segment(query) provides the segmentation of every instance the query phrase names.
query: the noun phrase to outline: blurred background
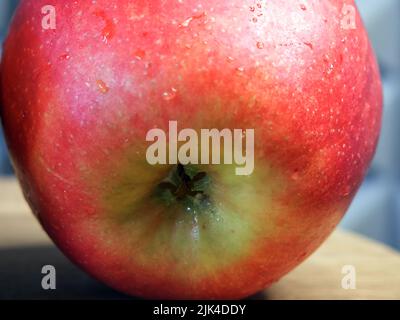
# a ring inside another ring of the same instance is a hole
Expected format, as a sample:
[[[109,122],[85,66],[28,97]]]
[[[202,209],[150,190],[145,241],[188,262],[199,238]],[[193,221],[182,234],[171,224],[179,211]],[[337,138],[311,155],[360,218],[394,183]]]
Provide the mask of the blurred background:
[[[356,1],[369,33],[378,58],[381,70],[384,88],[384,113],[382,134],[377,153],[368,176],[341,224],[342,228],[351,230],[387,244],[400,250],[400,0],[361,0]],[[4,40],[9,22],[19,0],[0,0],[0,43]],[[7,152],[2,134],[0,131],[0,177],[12,175],[12,169],[8,159]]]

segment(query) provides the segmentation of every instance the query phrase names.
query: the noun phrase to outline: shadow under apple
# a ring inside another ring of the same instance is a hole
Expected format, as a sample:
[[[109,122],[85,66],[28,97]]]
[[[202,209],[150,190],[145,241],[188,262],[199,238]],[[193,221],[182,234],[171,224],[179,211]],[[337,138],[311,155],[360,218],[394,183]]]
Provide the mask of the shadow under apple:
[[[64,300],[68,299],[81,300],[103,299],[112,300],[137,300],[140,298],[133,298],[118,292],[112,289],[91,277],[77,267],[72,263],[54,246],[35,246],[27,247],[5,248],[0,249],[0,300],[12,300],[16,299],[29,300]],[[41,273],[42,269],[46,265],[50,265],[55,267],[56,271],[56,290],[44,290],[42,287],[42,278],[47,275]],[[259,293],[247,298],[251,300],[265,300],[265,293]]]
[[[115,291],[86,274],[70,262],[57,248],[50,246],[36,246],[32,247],[23,247],[0,249],[0,299],[4,300],[23,299],[57,300],[68,299],[132,299]],[[56,290],[44,290],[42,287],[42,280],[45,275],[41,273],[42,269],[46,265],[51,265],[55,267],[56,271]]]

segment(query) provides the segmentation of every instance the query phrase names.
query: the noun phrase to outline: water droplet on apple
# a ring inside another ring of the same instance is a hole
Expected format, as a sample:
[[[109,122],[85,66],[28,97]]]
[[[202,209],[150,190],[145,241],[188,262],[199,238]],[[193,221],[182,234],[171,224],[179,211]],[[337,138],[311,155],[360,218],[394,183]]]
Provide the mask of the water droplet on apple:
[[[199,227],[197,223],[196,221],[196,223],[192,228],[191,235],[193,239],[193,240],[198,241],[200,238]]]
[[[105,43],[109,43],[107,42],[112,39],[115,33],[115,25],[112,19],[109,19],[106,15],[104,11],[100,11],[100,10],[94,13],[95,16],[99,17],[104,21],[105,25],[101,32],[102,37],[102,41]]]
[[[178,92],[176,88],[171,88],[171,90],[163,93],[163,95],[162,95],[164,100],[166,101],[170,101],[174,99],[176,97],[177,93]]]
[[[109,89],[105,82],[101,80],[97,80],[97,84],[100,91],[101,92],[104,94],[108,92],[109,90]]]
[[[264,43],[262,42],[257,42],[257,48],[259,49],[263,49],[264,47]]]
[[[187,19],[183,22],[180,25],[179,23],[179,27],[185,27],[183,28],[189,27],[189,26],[193,20],[201,19],[206,17],[208,13],[204,12],[198,15],[193,16]]]
[[[191,16],[190,18],[189,18],[180,24],[179,27],[188,27],[193,19]]]
[[[351,189],[351,186],[346,186],[343,191],[342,194],[342,196],[346,197],[350,195],[352,187]]]
[[[59,57],[60,60],[69,60],[70,59],[70,55],[67,53],[64,54],[60,56]]]
[[[296,171],[292,174],[291,179],[296,181],[297,180],[300,178],[299,173]]]
[[[137,60],[141,60],[145,58],[146,52],[143,50],[139,49],[135,51],[134,55]]]
[[[334,65],[332,64],[330,64],[328,70],[327,69],[327,74],[331,74],[332,73],[334,69]]]
[[[304,42],[304,44],[310,48],[312,51],[313,49],[313,44],[309,42]]]

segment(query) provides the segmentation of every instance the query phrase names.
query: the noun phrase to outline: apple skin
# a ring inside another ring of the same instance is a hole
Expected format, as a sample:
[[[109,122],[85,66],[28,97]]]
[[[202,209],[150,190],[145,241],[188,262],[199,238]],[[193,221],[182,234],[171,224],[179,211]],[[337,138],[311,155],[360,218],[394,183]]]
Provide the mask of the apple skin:
[[[151,1],[106,0],[69,2],[53,0],[57,15],[57,30],[43,30],[41,7],[48,4],[46,0],[22,0],[5,42],[1,68],[1,118],[14,167],[27,201],[47,233],[68,257],[87,272],[116,289],[132,295],[150,298],[186,299],[243,298],[271,285],[309,256],[328,236],[343,216],[365,175],[376,147],[381,123],[382,92],[378,67],[365,30],[357,12],[355,29],[341,28],[343,3],[354,5],[353,1],[282,1],[278,0],[260,1],[219,0]],[[215,196],[223,207],[219,219],[204,215],[197,218],[167,215],[156,204],[139,202],[170,168],[149,166],[145,163],[146,131],[155,127],[167,129],[169,120],[177,120],[180,128],[255,128],[255,170],[251,177],[235,177],[222,166],[210,166],[206,168],[221,187]]]

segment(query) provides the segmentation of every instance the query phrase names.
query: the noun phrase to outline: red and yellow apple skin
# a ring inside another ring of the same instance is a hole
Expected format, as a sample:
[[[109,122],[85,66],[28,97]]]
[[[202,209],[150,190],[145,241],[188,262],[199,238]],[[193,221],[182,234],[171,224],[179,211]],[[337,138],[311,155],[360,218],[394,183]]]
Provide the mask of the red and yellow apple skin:
[[[55,30],[43,30],[41,9],[48,0],[24,0],[20,4],[5,43],[1,69],[1,117],[15,170],[31,208],[48,234],[69,258],[89,273],[114,288],[132,295],[151,298],[242,298],[267,287],[295,267],[316,249],[338,224],[364,177],[374,152],[380,131],[382,96],[380,79],[376,61],[365,30],[357,13],[355,30],[341,26],[343,4],[354,5],[353,1],[241,1],[237,0],[179,1],[141,0],[51,1],[56,9],[57,25]],[[194,211],[179,205],[170,207],[152,198],[152,192],[171,170],[169,165],[150,166],[146,161],[146,132],[155,127],[167,130],[170,119],[178,121],[179,128],[224,128],[255,129],[255,170],[251,176],[236,176],[232,165],[210,165],[201,167],[211,178],[210,197],[213,203],[212,210]]]

